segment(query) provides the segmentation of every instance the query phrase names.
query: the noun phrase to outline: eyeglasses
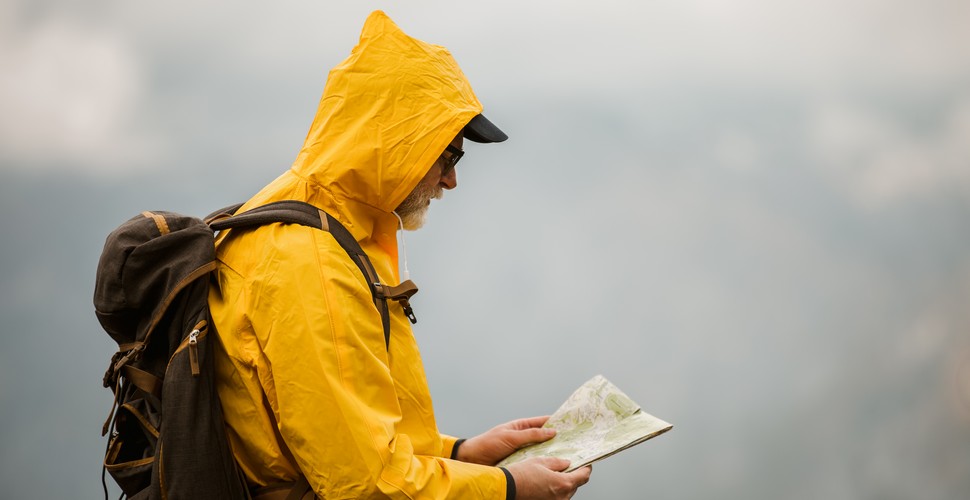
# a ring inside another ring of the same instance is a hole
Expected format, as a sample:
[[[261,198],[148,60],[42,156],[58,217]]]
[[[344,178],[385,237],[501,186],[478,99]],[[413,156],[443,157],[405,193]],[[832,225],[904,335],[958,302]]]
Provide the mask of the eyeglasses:
[[[439,159],[443,162],[442,167],[441,176],[443,177],[448,175],[458,162],[464,156],[464,151],[449,144],[446,148],[445,153],[443,153]],[[448,156],[444,155],[449,152]]]

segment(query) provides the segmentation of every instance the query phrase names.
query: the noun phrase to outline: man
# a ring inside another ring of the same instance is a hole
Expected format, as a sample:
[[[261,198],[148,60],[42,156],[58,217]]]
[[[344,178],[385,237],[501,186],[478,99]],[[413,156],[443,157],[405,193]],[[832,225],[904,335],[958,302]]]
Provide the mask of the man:
[[[329,233],[298,225],[273,224],[250,231],[221,234],[217,243],[219,266],[209,303],[222,347],[216,353],[217,385],[234,454],[251,485],[258,488],[305,478],[318,498],[498,499],[567,498],[589,479],[589,467],[565,474],[566,460],[534,459],[502,469],[493,466],[519,447],[551,438],[553,432],[540,428],[546,417],[516,420],[464,441],[438,433],[420,355],[402,306],[390,301],[390,341],[386,345],[379,313],[364,277]],[[454,165],[462,154],[463,138],[479,142],[500,142],[507,137],[481,114],[482,106],[448,50],[408,37],[381,11],[367,18],[359,43],[346,60],[331,71],[317,113],[303,147],[292,167],[246,203],[242,210],[285,199],[303,200],[329,213],[350,231],[369,257],[382,284],[399,284],[396,230],[419,227],[431,200],[458,184]]]

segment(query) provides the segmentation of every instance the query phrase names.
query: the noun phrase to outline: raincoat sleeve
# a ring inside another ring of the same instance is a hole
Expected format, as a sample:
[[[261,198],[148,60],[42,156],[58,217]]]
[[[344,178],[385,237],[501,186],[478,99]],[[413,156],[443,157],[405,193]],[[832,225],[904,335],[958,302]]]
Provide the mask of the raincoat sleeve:
[[[398,390],[406,390],[392,378],[380,318],[363,277],[334,239],[325,233],[303,227],[276,233],[270,243],[274,249],[262,263],[257,278],[250,281],[247,303],[260,351],[257,373],[284,441],[319,498],[465,499],[506,498],[507,476],[501,469],[459,462],[448,458],[455,439],[446,439],[443,449],[417,454],[410,437],[394,429],[402,417]],[[394,363],[421,362],[417,360],[395,358]]]
[[[442,451],[441,456],[446,457],[455,458],[455,454],[458,441],[463,441],[462,439],[452,436],[445,434],[441,434],[442,446]]]

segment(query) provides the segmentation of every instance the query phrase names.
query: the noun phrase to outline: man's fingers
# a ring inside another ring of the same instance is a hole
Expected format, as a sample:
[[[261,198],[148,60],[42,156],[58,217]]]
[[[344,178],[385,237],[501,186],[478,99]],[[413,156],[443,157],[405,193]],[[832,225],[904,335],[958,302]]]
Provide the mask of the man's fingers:
[[[544,416],[540,416],[520,419],[510,422],[509,425],[514,429],[523,430],[521,429],[538,428],[545,424],[549,417],[548,415]]]
[[[585,484],[589,481],[591,475],[592,467],[591,465],[587,465],[569,473],[568,474],[576,481],[575,483],[577,487],[581,486]]]

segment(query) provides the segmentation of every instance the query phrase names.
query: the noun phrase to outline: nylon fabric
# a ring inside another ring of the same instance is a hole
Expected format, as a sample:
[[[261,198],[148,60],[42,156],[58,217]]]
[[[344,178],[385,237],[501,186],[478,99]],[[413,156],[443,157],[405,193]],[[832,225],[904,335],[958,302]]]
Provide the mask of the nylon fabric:
[[[381,319],[363,275],[329,233],[297,225],[272,224],[249,231],[224,231],[217,240],[217,267],[209,301],[220,347],[216,352],[217,383],[235,456],[251,484],[259,486],[296,480],[302,472],[319,498],[470,499],[505,498],[506,478],[499,468],[467,464],[448,459],[456,439],[439,433],[417,343],[399,303],[390,300],[390,345],[385,345]],[[278,200],[305,200],[331,214],[347,228],[368,255],[381,282],[398,287],[397,218],[391,213],[419,182],[452,139],[483,108],[448,50],[408,37],[382,11],[367,17],[359,43],[348,58],[331,71],[305,143],[291,168],[243,205],[240,212]],[[294,460],[289,459],[277,440],[274,421]]]

